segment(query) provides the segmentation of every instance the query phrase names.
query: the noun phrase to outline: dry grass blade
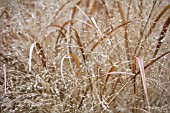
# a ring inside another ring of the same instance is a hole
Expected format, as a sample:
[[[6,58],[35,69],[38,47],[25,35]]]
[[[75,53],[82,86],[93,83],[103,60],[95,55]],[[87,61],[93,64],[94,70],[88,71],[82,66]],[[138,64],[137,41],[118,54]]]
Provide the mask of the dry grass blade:
[[[143,0],[140,0],[139,9],[139,17],[141,18],[142,17],[143,9]]]
[[[59,12],[61,12],[61,11],[65,6],[71,2],[71,0],[68,0],[67,2],[63,4],[55,14],[53,18],[54,21],[57,16],[58,16]]]
[[[94,0],[90,9],[90,14],[91,16],[94,11],[95,9],[96,0]]]
[[[149,20],[151,17],[153,11],[157,1],[158,0],[154,1],[153,5],[148,17],[144,27],[142,33],[143,36],[143,33],[146,29],[147,23],[148,25]],[[142,2],[142,1],[141,0],[141,2]]]
[[[63,56],[63,58],[61,60],[60,70],[61,74],[62,80],[66,88],[66,83],[64,78],[63,69],[63,63],[64,61],[67,57],[67,55]]]
[[[86,23],[85,29],[88,29],[86,28],[91,26],[91,20],[87,14],[77,5],[75,5],[78,10],[79,8],[79,10],[86,18],[87,19],[85,23]]]
[[[143,64],[144,60],[143,62],[143,56],[139,56],[136,58],[139,66],[140,71],[142,78],[143,85],[144,91],[146,98],[146,100],[148,105],[149,113],[150,111],[150,104],[147,91],[147,87],[145,74],[144,67],[144,62]]]
[[[146,113],[151,113],[147,111],[146,110],[141,108],[132,107],[129,109],[134,109],[139,110]]]
[[[126,23],[124,22],[126,21],[124,16],[124,12],[122,8],[122,6],[119,0],[117,2],[119,10],[120,15],[122,20],[122,23]]]
[[[140,40],[139,40],[138,45],[140,45],[142,42],[141,42],[143,38],[144,32],[145,31],[152,14],[152,13],[154,9],[154,7],[155,7],[157,0],[156,1],[154,1],[153,5],[152,5],[152,8],[149,14],[149,15],[145,24],[143,30],[140,31],[140,34],[141,36],[140,36]],[[141,8],[142,8],[142,5],[143,4],[141,0],[141,3],[140,3],[140,13],[139,14],[140,15],[140,18],[142,18],[141,15],[142,14],[142,9]],[[137,46],[134,53],[134,56],[136,56],[137,51],[138,52],[138,50],[140,48],[140,46]],[[138,48],[139,47],[139,48]]]
[[[145,38],[145,39],[150,35],[156,24],[160,19],[166,11],[170,9],[170,4],[168,4],[160,13],[154,21],[147,34]]]
[[[102,33],[97,25],[97,24],[94,18],[92,17],[91,16],[91,20],[95,27],[98,34],[100,38],[103,38],[103,34]]]
[[[106,77],[103,87],[102,94],[103,94],[108,80],[111,75],[110,72],[114,71],[115,69],[115,67],[113,65],[109,71],[109,74],[106,75]],[[102,96],[102,95],[101,94],[101,96]]]
[[[29,67],[29,72],[31,72],[32,60],[32,54],[34,47],[36,43],[36,42],[32,44],[30,48],[29,57],[28,63]]]
[[[149,36],[152,33],[152,30],[153,30],[156,24],[167,10],[168,11],[168,9],[170,9],[170,4],[165,7],[160,13],[154,21],[146,35],[145,35],[145,41]],[[143,41],[141,41],[141,38],[138,45],[141,45],[137,47],[135,50],[135,52],[134,52],[134,57],[135,55],[140,53],[140,51],[143,45]],[[144,26],[145,28],[146,26]],[[143,32],[145,32],[143,31]],[[146,25],[146,24],[145,24]],[[145,30],[145,29],[144,29]],[[139,47],[139,48],[138,48]]]
[[[155,52],[154,53],[153,58],[156,56],[160,48],[162,43],[167,31],[168,27],[170,23],[170,15],[165,22],[161,32],[160,35],[159,39],[158,40],[158,41]]]
[[[108,36],[109,35],[113,32],[119,28],[123,27],[133,22],[136,22],[134,21],[128,21],[124,23],[119,25],[118,26],[114,28],[111,26],[111,28],[104,32],[104,35]]]
[[[131,7],[130,7],[132,3],[132,0],[130,0],[129,5],[128,3],[128,7],[126,19],[128,21],[129,20],[129,16],[130,10]]]
[[[127,60],[130,60],[130,56],[129,52],[130,52],[129,48],[129,44],[127,43],[129,43],[128,39],[127,26],[124,26],[124,37],[125,43],[124,41],[125,45],[125,48],[126,52]],[[121,4],[118,0],[117,2],[118,6],[120,15],[121,15],[122,24],[126,23],[125,17],[124,16],[124,12]],[[130,65],[130,67],[131,67],[131,66]]]
[[[33,52],[35,45],[37,47],[38,51],[38,53],[42,62],[42,64],[45,70],[47,68],[46,65],[46,59],[42,48],[39,43],[36,42],[32,44],[30,48],[29,58],[28,62],[29,66],[29,72],[31,72],[31,67],[32,53]]]
[[[6,65],[4,63],[3,67],[4,77],[4,94],[6,94],[7,87],[6,89],[7,86],[7,84],[6,77],[7,79],[6,74]]]
[[[70,55],[74,60],[76,62],[78,70],[77,68],[77,77],[79,77],[80,79],[81,75],[81,71],[79,59],[73,54],[71,53]]]
[[[78,32],[76,31],[77,30],[72,27],[72,29],[74,32],[77,39],[77,42],[80,47],[81,53],[83,57],[84,62],[85,61],[85,57],[83,47],[81,42],[80,39]]]
[[[67,21],[62,25],[61,30],[63,30],[66,25],[70,23],[70,20]],[[68,31],[66,29],[65,35]]]
[[[122,24],[114,28],[111,27],[111,29],[106,31],[107,32],[104,32],[103,38],[100,38],[100,40],[94,44],[92,48],[91,49],[92,52],[98,45],[100,43],[106,39],[106,37],[116,30],[121,27],[123,27],[129,24],[130,23],[132,22],[130,21],[131,22],[127,22]]]
[[[109,74],[107,74],[105,81],[106,82],[107,82],[111,74],[110,73],[114,71],[115,69],[115,67],[113,65],[109,71]]]
[[[118,91],[117,91],[116,95],[113,96],[110,100],[108,104],[109,106],[111,104],[116,97],[128,84],[139,74],[140,74],[140,71],[139,71],[132,77],[131,78],[131,79],[124,84],[122,88]],[[170,53],[170,51],[167,52],[161,55],[155,59],[151,61],[151,62],[144,66],[144,69],[148,68],[150,66],[161,58]]]
[[[7,14],[8,7],[5,7],[0,15],[0,19],[2,17],[5,12]]]
[[[136,58],[133,58],[132,63],[132,71],[135,75],[136,73]],[[134,77],[134,82],[133,80],[134,88],[134,94],[136,94],[136,77]]]
[[[79,110],[82,105],[84,99],[90,87],[90,86],[89,84],[86,88],[86,89],[81,100],[80,101],[78,108]]]
[[[45,55],[43,49],[38,42],[37,44],[36,42],[36,46],[39,51],[38,53],[39,53],[40,58],[42,62],[42,64],[45,70],[47,68],[46,65],[46,60]]]
[[[110,18],[109,13],[109,11],[106,4],[106,1],[102,0],[106,14],[108,15],[106,16]]]
[[[81,13],[85,16],[87,20],[91,22],[91,20],[87,14],[77,5],[75,5],[77,9],[78,8]]]
[[[115,92],[115,90],[118,85],[120,78],[118,78],[113,85],[112,92],[111,90],[110,96],[108,100],[110,103],[111,101],[112,97],[111,99],[112,96]]]
[[[167,52],[166,52],[153,60],[144,67],[144,69],[148,68],[148,67],[161,58],[166,55],[170,53],[170,51],[169,51]],[[139,75],[139,72],[138,73]]]
[[[56,51],[56,55],[58,55],[59,51],[58,49],[60,46],[60,42],[58,41],[61,41],[60,38],[64,38],[63,39],[67,36],[65,35],[67,31],[64,29],[64,26],[65,24],[62,26],[55,24],[49,24],[51,25],[47,26],[47,28],[50,27],[55,27],[60,29],[55,30],[59,32],[59,34],[56,40],[56,44],[55,47]]]
[[[49,24],[51,25],[47,26],[47,28],[50,27],[56,27],[60,29],[62,33],[66,33],[66,30],[62,27],[64,26],[60,27],[62,26],[55,24]]]
[[[73,13],[71,18],[74,18],[77,8],[75,5],[72,10],[73,10]],[[79,6],[82,1],[80,1],[82,0],[78,1],[76,5]]]
[[[95,4],[96,6],[96,0],[94,0],[91,6],[89,13],[89,15],[92,15],[93,12],[95,12],[95,7],[96,9]],[[87,23],[90,24],[90,21],[88,20],[87,19]],[[86,29],[90,26],[86,25],[85,28]]]
[[[96,79],[88,84],[82,98],[79,103],[78,108],[79,110],[83,103],[83,99],[84,101],[86,94],[87,96],[87,92],[88,92],[90,87],[91,87],[93,83],[99,79],[99,77],[96,77]]]

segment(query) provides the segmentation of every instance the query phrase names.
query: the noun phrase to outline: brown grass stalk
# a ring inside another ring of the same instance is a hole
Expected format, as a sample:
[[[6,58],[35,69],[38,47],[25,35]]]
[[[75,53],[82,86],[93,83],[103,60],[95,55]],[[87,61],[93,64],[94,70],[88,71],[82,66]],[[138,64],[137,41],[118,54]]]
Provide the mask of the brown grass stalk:
[[[81,71],[79,59],[72,53],[70,53],[70,55],[74,60],[76,62],[78,70],[77,68],[77,77],[79,77],[80,79],[81,75]]]
[[[154,53],[153,57],[154,59],[157,54],[162,44],[164,38],[167,32],[168,27],[170,23],[170,15],[166,20],[161,31],[158,41],[155,52]]]
[[[127,59],[129,62],[130,60],[130,54],[129,43],[128,39],[127,26],[123,26],[124,28],[124,39],[125,43],[124,41],[126,53]],[[121,4],[120,1],[117,1],[118,6],[120,15],[121,16],[122,24],[126,23],[126,21],[124,16],[124,12]],[[131,69],[131,66],[130,67]]]

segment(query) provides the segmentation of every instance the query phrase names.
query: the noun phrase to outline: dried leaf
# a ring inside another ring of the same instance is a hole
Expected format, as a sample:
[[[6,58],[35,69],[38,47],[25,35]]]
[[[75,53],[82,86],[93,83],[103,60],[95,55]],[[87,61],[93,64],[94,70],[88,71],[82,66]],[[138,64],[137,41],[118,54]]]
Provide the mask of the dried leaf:
[[[78,70],[77,68],[77,77],[79,77],[80,79],[81,75],[81,71],[79,59],[72,53],[70,55],[74,60],[76,62]]]
[[[138,64],[140,69],[140,71],[142,78],[143,85],[144,91],[146,98],[146,100],[148,105],[149,113],[150,111],[150,104],[147,91],[147,87],[145,74],[144,67],[144,62],[143,64],[144,60],[143,62],[143,56],[138,56],[137,59]]]

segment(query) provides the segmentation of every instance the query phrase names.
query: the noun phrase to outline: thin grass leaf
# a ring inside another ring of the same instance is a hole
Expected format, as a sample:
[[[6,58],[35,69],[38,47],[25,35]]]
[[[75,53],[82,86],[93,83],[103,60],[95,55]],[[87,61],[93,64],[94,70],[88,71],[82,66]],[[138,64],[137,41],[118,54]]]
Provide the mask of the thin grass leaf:
[[[64,7],[72,1],[70,0],[69,0],[61,6],[55,14],[53,18],[53,22],[55,19]]]
[[[154,59],[144,67],[144,69],[148,68],[150,66],[158,60],[164,56],[170,53],[170,51],[166,52],[158,57]],[[136,73],[139,74],[139,72]]]
[[[111,71],[112,73],[115,69],[114,65],[113,67],[112,65],[111,69],[110,69],[108,74],[107,74],[105,82],[107,82],[110,76],[111,76]]]
[[[167,31],[168,27],[170,23],[170,15],[166,20],[163,27],[159,37],[158,41],[155,52],[154,53],[153,58],[156,56],[160,48],[162,43]]]
[[[150,111],[150,104],[147,91],[147,87],[145,73],[144,69],[143,56],[139,56],[136,58],[140,69],[140,71],[142,78],[143,85],[144,91],[146,98],[146,100],[148,105],[149,113]]]
[[[125,23],[124,10],[123,12],[122,6],[119,0],[117,2],[119,10],[120,15],[122,20],[122,23]]]
[[[155,0],[153,4],[150,12],[146,22],[143,29],[142,34],[142,36],[145,30],[146,30],[146,26],[148,25],[149,19],[150,19],[154,9],[156,4],[157,0]],[[142,1],[141,2],[142,4]]]
[[[122,71],[116,72],[118,71],[113,71],[107,74],[125,74],[134,75],[134,74],[126,72],[120,72]]]
[[[157,0],[155,0],[152,6],[152,8],[150,12],[146,22],[143,29],[140,31],[140,38],[137,45],[140,45],[142,42],[143,36],[147,26],[152,14],[156,4]],[[141,46],[137,46],[135,49],[134,55],[135,57],[138,51],[139,53]],[[142,3],[143,4],[141,0],[140,8],[141,7],[142,7]],[[140,13],[140,18],[142,18],[141,15]],[[140,10],[141,10],[142,9],[140,9]]]
[[[111,98],[114,93],[115,95],[115,90],[119,82],[120,78],[118,78],[113,85],[112,92],[111,90],[110,96],[108,100],[110,103],[111,101],[112,98]],[[113,100],[112,99],[112,101],[113,101]]]
[[[168,4],[159,14],[155,20],[154,21],[147,34],[145,38],[146,39],[152,32],[152,31],[154,28],[156,24],[164,14],[164,13],[170,9],[170,4]]]
[[[34,47],[36,43],[36,42],[32,44],[30,48],[29,57],[28,63],[29,67],[29,72],[31,72],[31,68],[32,62],[31,64],[32,59],[32,55]]]
[[[56,49],[56,54],[58,57],[59,49],[58,49],[60,46],[60,42],[58,41],[62,41],[59,39],[62,38],[63,39],[67,36],[65,35],[67,31],[64,29],[64,26],[62,26],[55,24],[51,24],[45,28],[52,27],[56,27],[60,29],[55,30],[59,32],[59,34],[56,40],[55,51]]]
[[[83,57],[84,62],[86,58],[86,56],[85,58],[83,46],[80,40],[79,34],[78,34],[77,30],[72,27],[72,29],[74,32],[77,39],[77,42],[80,47],[81,53]]]
[[[88,14],[92,15],[93,11],[94,13],[96,2],[96,0],[94,0],[92,4],[90,9],[90,13]]]
[[[31,72],[31,68],[32,54],[35,46],[36,46],[39,52],[38,53],[41,60],[43,66],[45,70],[47,69],[46,64],[46,59],[44,54],[43,49],[40,45],[40,44],[36,42],[32,44],[30,48],[29,57],[28,63],[29,67],[29,72]]]
[[[127,22],[129,20],[129,16],[130,10],[131,7],[130,7],[132,3],[132,0],[130,0],[128,4],[128,8],[126,18]]]
[[[61,60],[60,70],[61,74],[62,80],[65,86],[66,86],[66,83],[64,78],[63,69],[63,63],[65,58],[68,58],[66,54]]]
[[[91,49],[92,52],[98,45],[100,43],[106,39],[106,37],[107,37],[113,32],[119,28],[120,28],[129,24],[130,23],[132,22],[130,21],[131,22],[127,22],[125,23],[120,25],[114,28],[111,27],[111,29],[104,32],[103,35],[104,33],[103,38],[100,38],[100,40],[94,44],[92,48]]]
[[[132,73],[135,74],[136,74],[136,58],[133,58],[132,63]],[[134,77],[134,82],[133,80],[134,88],[134,94],[136,94],[136,77]]]
[[[109,73],[106,75],[106,78],[103,86],[103,89],[101,94],[103,94],[108,80],[111,75],[110,72],[114,71],[115,70],[115,67],[113,66],[110,68]],[[102,96],[102,95],[101,96]]]
[[[98,34],[100,38],[103,38],[103,34],[102,33],[97,25],[97,24],[94,18],[92,17],[91,16],[91,20],[95,27]]]
[[[149,112],[144,109],[135,107],[131,107],[130,109],[134,109],[139,110],[146,113],[151,113]]]
[[[110,18],[109,13],[109,11],[106,4],[105,0],[102,0],[102,2],[104,6],[104,8],[108,18]]]
[[[7,79],[6,70],[6,65],[4,63],[3,67],[4,77],[4,94],[6,94],[7,90],[7,82],[6,77]]]
[[[74,60],[76,62],[78,70],[77,68],[77,77],[79,77],[80,79],[81,75],[81,69],[79,60],[72,52],[70,55]]]
[[[96,77],[96,79],[88,84],[82,98],[81,99],[78,106],[78,108],[79,110],[83,103],[83,99],[84,101],[86,94],[87,96],[87,92],[88,92],[90,87],[92,87],[92,84],[100,78],[98,77]],[[90,79],[90,81],[91,81],[91,80]]]
[[[91,20],[85,12],[77,5],[75,5],[77,9],[78,8],[80,11],[86,18],[88,20],[91,22]]]
[[[45,55],[43,49],[38,42],[37,44],[36,42],[36,46],[39,51],[38,54],[39,52],[39,56],[42,62],[42,64],[45,70],[46,68],[47,70],[46,64],[46,60]]]
[[[125,43],[124,41],[125,45],[125,48],[127,59],[128,60],[130,61],[130,53],[129,44],[127,43],[129,43],[128,39],[127,26],[123,26],[124,28],[124,37]],[[124,16],[124,12],[121,4],[118,0],[117,2],[118,6],[120,15],[121,15],[122,24],[125,23],[126,23],[125,17]],[[131,69],[131,66],[130,67]]]
[[[94,11],[95,13],[95,7],[96,9],[95,4],[96,6],[96,0],[94,0],[89,10],[89,13],[90,17],[93,13]],[[87,7],[86,11],[88,12],[88,8],[90,5],[90,0],[87,2]],[[85,30],[88,30],[86,29],[91,27],[86,24],[85,26]],[[89,20],[87,20],[86,23],[88,23],[90,26],[91,21]]]
[[[143,8],[143,0],[140,0],[139,9],[139,17],[142,18]]]
[[[87,19],[85,23],[87,23],[85,27],[86,29],[88,29],[86,28],[91,26],[91,20],[87,14],[77,5],[76,6],[79,10],[86,18]]]
[[[73,10],[72,17],[71,18],[73,19],[77,10],[77,7],[75,7],[80,5],[82,1],[81,0],[77,2],[76,5],[77,6],[74,6],[72,10]]]
[[[56,27],[60,29],[62,33],[66,33],[66,30],[63,28],[64,27],[56,24],[50,24],[50,25],[45,28],[52,27]]]

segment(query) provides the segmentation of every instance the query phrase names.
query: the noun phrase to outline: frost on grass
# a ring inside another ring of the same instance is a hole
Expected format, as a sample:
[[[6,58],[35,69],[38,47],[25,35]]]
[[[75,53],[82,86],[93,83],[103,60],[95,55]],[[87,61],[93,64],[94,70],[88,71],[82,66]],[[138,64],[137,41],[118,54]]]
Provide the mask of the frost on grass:
[[[169,106],[170,100],[170,79],[169,74],[170,60],[170,39],[169,24],[170,4],[169,0],[126,0],[128,1],[117,0],[49,0],[51,1],[41,0],[36,1],[32,0],[15,0],[11,1],[0,0],[0,91],[0,112],[9,113],[16,113],[25,112],[36,113],[40,112],[55,113],[74,112],[79,113],[86,112],[131,113],[147,112],[156,113],[168,113],[170,110]],[[143,61],[139,56],[143,56]]]

